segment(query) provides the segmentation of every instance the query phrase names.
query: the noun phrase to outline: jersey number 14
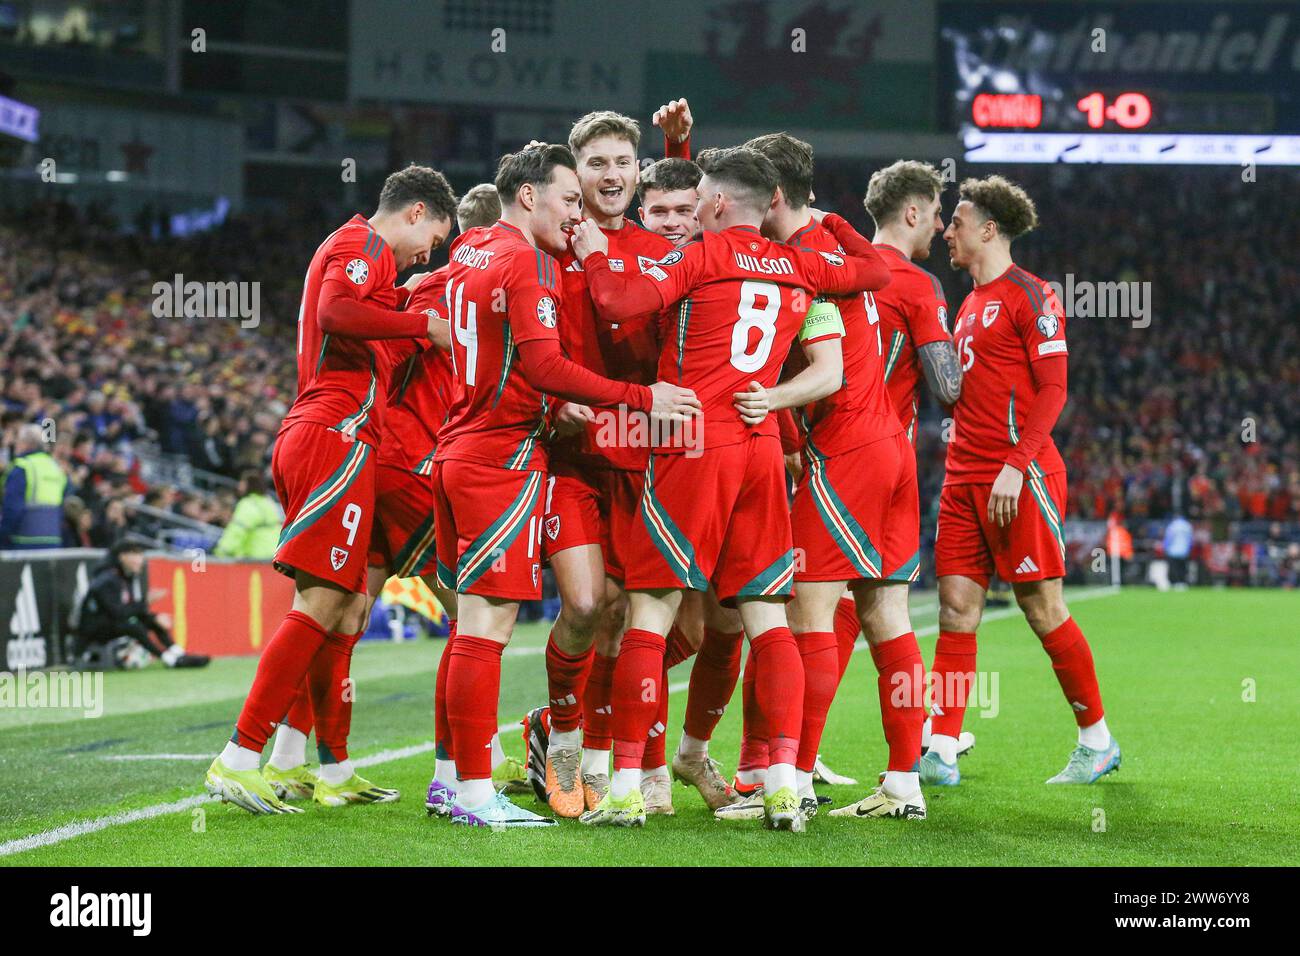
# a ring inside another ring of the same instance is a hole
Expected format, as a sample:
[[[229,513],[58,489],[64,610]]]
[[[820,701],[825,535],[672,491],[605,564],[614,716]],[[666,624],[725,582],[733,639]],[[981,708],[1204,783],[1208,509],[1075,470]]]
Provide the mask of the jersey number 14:
[[[457,285],[451,280],[447,280],[447,301],[453,305],[452,330],[457,344],[464,348],[466,353],[464,373],[466,387],[475,387],[478,349],[478,334],[476,318],[477,307],[475,301],[464,302],[464,284]],[[454,369],[457,349],[453,347],[451,351]]]

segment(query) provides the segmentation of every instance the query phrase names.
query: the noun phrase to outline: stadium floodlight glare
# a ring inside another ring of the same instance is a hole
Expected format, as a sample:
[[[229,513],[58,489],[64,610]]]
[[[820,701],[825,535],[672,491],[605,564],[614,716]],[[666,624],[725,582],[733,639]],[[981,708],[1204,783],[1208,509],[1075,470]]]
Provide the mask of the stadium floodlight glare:
[[[1300,166],[1300,136],[1205,134],[1014,133],[989,133],[973,128],[963,130],[964,159],[977,163],[1081,163],[1179,165],[1259,165]]]
[[[129,179],[129,175],[126,171],[120,170],[110,170],[105,173],[105,179],[110,182],[123,182]]]

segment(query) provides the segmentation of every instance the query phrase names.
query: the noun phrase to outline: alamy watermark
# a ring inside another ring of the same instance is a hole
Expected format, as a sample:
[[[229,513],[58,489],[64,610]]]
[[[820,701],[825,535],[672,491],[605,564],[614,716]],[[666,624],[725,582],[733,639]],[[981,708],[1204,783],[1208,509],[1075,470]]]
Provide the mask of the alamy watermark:
[[[236,281],[214,282],[185,281],[184,275],[177,273],[170,282],[162,281],[154,283],[152,290],[155,297],[151,307],[152,314],[158,318],[240,318],[241,328],[256,328],[260,323],[260,281],[240,282]]]
[[[1131,318],[1133,328],[1144,329],[1151,325],[1151,283],[1147,281],[1111,281],[1107,282],[1077,281],[1073,273],[1068,273],[1064,284],[1054,281],[1048,283],[1064,307],[1066,315],[1071,319],[1082,318]]]
[[[913,707],[928,706],[934,714],[942,713],[943,705],[979,710],[981,718],[994,718],[1000,713],[1000,673],[995,671],[950,672],[941,674],[916,666],[912,672],[901,671],[891,675],[890,703],[895,707]]]
[[[29,672],[21,668],[14,672],[0,672],[0,709],[50,709],[81,710],[84,717],[92,719],[102,717],[104,710],[104,674],[100,672],[80,672],[70,671],[48,672],[43,671]]]
[[[151,935],[152,894],[148,892],[84,892],[74,884],[67,893],[56,893],[50,897],[51,910],[49,919],[51,927],[64,928],[91,927],[97,928],[110,927],[129,928],[136,937]]]
[[[595,409],[592,426],[596,446],[603,449],[624,448],[650,449],[656,451],[682,449],[688,457],[700,457],[704,449],[703,435],[704,421],[703,416],[693,416],[683,422],[659,420],[644,412],[620,406],[615,409]]]

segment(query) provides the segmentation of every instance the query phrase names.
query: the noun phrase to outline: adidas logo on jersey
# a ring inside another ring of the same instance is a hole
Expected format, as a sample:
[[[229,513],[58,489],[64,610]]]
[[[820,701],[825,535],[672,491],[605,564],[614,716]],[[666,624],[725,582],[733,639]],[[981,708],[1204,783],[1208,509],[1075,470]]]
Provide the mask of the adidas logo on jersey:
[[[1016,569],[1016,574],[1026,574],[1038,572],[1040,570],[1030,557],[1026,555]]]

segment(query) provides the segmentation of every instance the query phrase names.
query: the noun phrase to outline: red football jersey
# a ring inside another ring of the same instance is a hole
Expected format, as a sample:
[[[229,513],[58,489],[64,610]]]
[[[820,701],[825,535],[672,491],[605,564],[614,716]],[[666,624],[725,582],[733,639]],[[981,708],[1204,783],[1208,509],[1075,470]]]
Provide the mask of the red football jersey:
[[[733,404],[733,394],[747,389],[751,380],[772,388],[817,292],[847,293],[849,273],[840,254],[800,249],[764,238],[754,227],[739,226],[703,236],[673,251],[648,270],[665,307],[678,302],[660,360],[658,379],[692,388],[703,406],[702,440],[692,447],[718,447],[743,441],[756,430],[778,438],[777,415],[769,415],[755,430],[743,424]],[[810,342],[842,334],[837,329],[829,334],[814,333],[804,340]],[[661,450],[683,450],[681,443]]]
[[[599,321],[580,262],[571,250],[562,260],[564,303],[559,326],[561,342],[568,357],[604,377],[647,385],[654,384],[660,351],[658,314],[615,324]],[[550,458],[643,472],[648,462],[649,447],[596,441],[600,426],[599,420],[578,435],[560,441],[551,447]],[[612,272],[645,272],[674,248],[672,242],[625,218],[622,229],[601,229],[608,241],[608,261]],[[597,416],[613,414],[612,410],[597,410]]]
[[[917,348],[938,341],[949,340],[946,300],[941,285],[935,276],[913,263],[905,254],[891,245],[879,243],[875,246],[890,267],[891,283],[874,295],[874,302],[879,314],[886,355],[884,373],[886,386],[899,419],[910,441],[915,445],[915,428],[919,404],[920,383],[923,377]]]
[[[380,376],[388,355],[387,340],[350,339],[322,333],[316,314],[324,282],[336,279],[359,299],[378,307],[397,311],[400,291],[394,287],[396,267],[392,252],[364,217],[356,215],[320,244],[308,268],[299,312],[297,345],[298,397],[284,420],[281,431],[298,421],[321,423],[376,447],[380,440],[380,426],[386,402]]]
[[[990,483],[996,479],[1018,439],[1029,407],[1037,396],[1031,369],[1032,362],[1066,360],[1065,314],[1058,298],[1045,282],[1013,264],[1003,275],[969,292],[956,316],[953,338],[964,373],[962,391],[954,412],[954,434],[948,446],[945,484]],[[1030,469],[1044,476],[1065,470],[1062,458],[1049,436]]]
[[[901,428],[884,384],[884,360],[879,317],[873,303],[873,292],[830,297],[840,311],[844,328],[842,346],[844,384],[838,391],[805,408],[796,410],[805,435],[805,448],[810,456],[820,458],[837,455],[869,443],[898,434]],[[787,240],[787,244],[807,250],[845,256],[845,251],[829,230],[811,220]]]
[[[517,344],[546,338],[558,342],[557,320],[561,303],[560,266],[553,257],[530,244],[516,226],[500,220],[491,226],[474,228],[457,238],[452,248],[445,294],[452,336],[453,396],[446,422],[438,433],[435,460],[469,460],[516,470],[542,470],[547,466],[543,439],[549,407],[548,398],[528,384],[518,363]]]
[[[409,358],[394,371],[389,387],[388,411],[384,421],[380,461],[423,475],[431,474],[437,432],[446,419],[452,396],[453,373],[449,353],[431,345],[420,353]],[[446,319],[445,292],[449,266],[444,266],[428,275],[416,286],[406,305],[407,311],[432,312]]]

